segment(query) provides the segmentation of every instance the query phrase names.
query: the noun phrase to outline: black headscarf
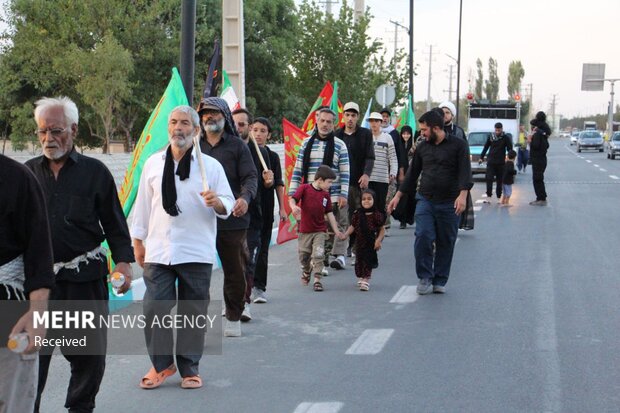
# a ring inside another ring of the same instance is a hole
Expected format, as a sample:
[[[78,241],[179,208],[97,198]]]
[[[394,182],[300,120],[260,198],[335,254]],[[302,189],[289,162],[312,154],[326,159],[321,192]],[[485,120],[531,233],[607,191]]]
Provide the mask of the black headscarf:
[[[166,155],[162,179],[162,202],[164,210],[171,216],[177,216],[182,212],[177,205],[177,195],[175,181],[174,161],[171,149],[171,145],[169,145],[166,151]],[[186,152],[179,162],[176,173],[182,181],[189,177],[193,144]]]
[[[359,207],[356,211],[359,217],[362,237],[366,240],[374,240],[371,242],[362,243],[366,248],[356,250],[357,255],[363,257],[370,264],[372,268],[376,268],[378,265],[378,259],[376,250],[374,248],[374,241],[377,236],[377,232],[370,229],[368,225],[367,213],[374,213],[378,212],[376,201],[376,193],[370,189],[364,189],[361,194],[360,197],[366,194],[370,194],[373,198],[373,206],[370,208]],[[382,213],[384,220],[386,216]]]
[[[198,110],[199,115],[203,108],[208,105],[217,107],[222,113],[224,117],[225,121],[224,131],[229,134],[239,137],[232,115],[227,102],[223,99],[218,97],[208,97],[201,100]],[[203,126],[201,121],[201,128],[204,137],[204,131]]]

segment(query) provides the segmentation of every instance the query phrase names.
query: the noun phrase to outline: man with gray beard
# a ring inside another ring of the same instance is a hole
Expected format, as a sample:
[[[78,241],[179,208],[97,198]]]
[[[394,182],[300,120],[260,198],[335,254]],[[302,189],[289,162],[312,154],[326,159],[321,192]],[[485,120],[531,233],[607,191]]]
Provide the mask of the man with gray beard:
[[[125,293],[130,287],[132,272],[130,264],[134,259],[127,223],[118,198],[116,186],[111,173],[103,163],[98,160],[80,154],[75,150],[73,141],[77,135],[79,116],[77,106],[68,97],[44,98],[36,102],[34,115],[37,126],[36,132],[44,154],[25,163],[32,171],[41,185],[47,202],[54,262],[55,285],[50,294],[50,300],[77,300],[92,301],[96,311],[107,316],[107,301],[109,297],[107,281],[108,269],[106,252],[100,244],[107,239],[115,265],[114,272],[125,274],[125,284],[119,289],[119,293]],[[97,329],[89,338],[88,343],[96,351],[96,355],[75,355],[74,349],[61,347],[61,351],[71,365],[71,375],[65,405],[70,411],[89,412],[94,410],[96,397],[105,369],[105,354],[107,346],[107,329]],[[42,393],[46,383],[53,347],[43,347],[40,354],[38,393],[34,411],[38,411]],[[58,410],[56,405],[48,410]]]
[[[144,312],[147,318],[145,336],[152,367],[142,379],[140,386],[145,389],[152,389],[160,386],[166,378],[178,370],[182,378],[181,388],[194,389],[202,386],[202,380],[199,374],[199,364],[204,346],[205,335],[203,329],[178,329],[176,341],[176,365],[175,367],[173,328],[153,328],[151,320],[167,316],[179,299],[177,313],[194,317],[207,314],[212,265],[216,262],[216,244],[217,218],[226,219],[232,210],[234,199],[222,167],[216,160],[195,150],[192,137],[200,133],[200,122],[197,112],[189,106],[178,106],[170,113],[168,121],[169,145],[165,151],[154,154],[145,163],[135,204],[131,230],[137,262],[143,267],[146,290],[144,298]],[[202,158],[208,183],[208,190],[204,192],[198,153]]]
[[[230,110],[225,100],[215,97],[202,99],[198,109],[203,131],[200,143],[202,152],[213,157],[222,164],[235,199],[231,216],[227,219],[218,219],[216,247],[221,261],[224,274],[224,297],[227,321],[223,334],[228,337],[241,337],[240,321],[245,305],[244,299],[246,288],[245,274],[248,258],[246,239],[250,220],[248,208],[252,200],[256,195],[258,182],[257,171],[248,147],[238,135]]]

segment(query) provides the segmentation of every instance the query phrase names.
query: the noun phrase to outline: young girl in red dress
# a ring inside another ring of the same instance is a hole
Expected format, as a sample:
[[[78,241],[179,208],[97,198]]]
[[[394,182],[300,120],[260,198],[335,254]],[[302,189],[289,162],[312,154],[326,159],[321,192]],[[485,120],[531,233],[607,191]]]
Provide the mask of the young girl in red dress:
[[[357,285],[361,291],[368,291],[372,269],[377,268],[378,264],[377,251],[381,248],[381,244],[385,234],[384,224],[385,222],[385,214],[379,211],[375,204],[375,193],[370,189],[364,189],[361,195],[361,207],[355,211],[352,217],[351,224],[347,230],[342,236],[346,238],[355,232],[355,250],[356,256],[355,269],[356,277],[358,278]]]

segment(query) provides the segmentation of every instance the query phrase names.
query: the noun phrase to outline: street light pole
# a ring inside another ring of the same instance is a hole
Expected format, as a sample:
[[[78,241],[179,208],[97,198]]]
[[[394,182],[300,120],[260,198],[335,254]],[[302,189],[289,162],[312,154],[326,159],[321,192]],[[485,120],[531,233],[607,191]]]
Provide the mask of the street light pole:
[[[460,84],[461,62],[461,39],[462,17],[462,8],[463,0],[460,0],[459,17],[459,25],[458,46],[457,69],[457,75],[456,98],[456,112],[457,110],[455,124],[459,125],[458,124],[459,118],[460,92]]]
[[[409,26],[410,43],[409,52],[409,95],[411,95],[412,105],[414,104],[413,91],[413,84],[414,70],[413,65],[414,43],[414,0],[410,0]]]
[[[193,99],[194,74],[195,70],[195,37],[196,15],[196,0],[183,0],[182,4],[181,23],[181,44],[180,74],[190,107],[192,105]]]

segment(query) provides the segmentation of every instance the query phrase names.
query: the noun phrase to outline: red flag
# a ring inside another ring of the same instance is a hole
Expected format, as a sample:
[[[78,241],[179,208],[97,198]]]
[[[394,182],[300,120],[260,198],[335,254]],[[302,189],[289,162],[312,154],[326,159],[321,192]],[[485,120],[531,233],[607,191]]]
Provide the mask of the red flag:
[[[285,118],[283,118],[282,125],[283,125],[285,166],[284,175],[285,190],[284,191],[284,206],[287,217],[287,221],[280,221],[277,239],[277,244],[281,244],[292,239],[297,238],[297,221],[293,216],[289,204],[289,200],[288,193],[291,179],[296,159],[303,141],[307,136],[307,134]]]
[[[302,130],[307,133],[309,133],[313,130],[315,126],[316,112],[320,106],[324,106],[332,108],[333,111],[337,113],[338,117],[338,123],[334,127],[339,128],[344,126],[344,114],[343,105],[338,98],[336,88],[335,97],[334,94],[334,88],[328,80],[319,94],[308,115],[303,125]],[[333,101],[334,97],[337,103],[337,111]]]

